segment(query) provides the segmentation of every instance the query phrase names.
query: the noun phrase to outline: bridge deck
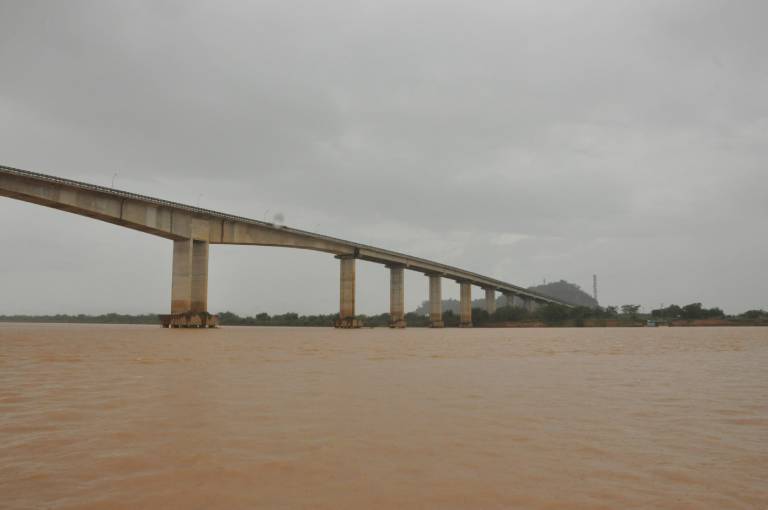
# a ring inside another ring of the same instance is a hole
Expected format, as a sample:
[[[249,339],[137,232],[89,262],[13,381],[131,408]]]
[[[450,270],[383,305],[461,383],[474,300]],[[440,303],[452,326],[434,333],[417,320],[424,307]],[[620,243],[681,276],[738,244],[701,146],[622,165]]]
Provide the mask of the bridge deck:
[[[428,274],[437,274],[450,279],[467,282],[479,286],[534,299],[544,302],[570,305],[559,300],[533,292],[516,285],[459,268],[426,259],[351,241],[244,217],[125,191],[0,165],[0,195],[6,196],[68,211],[173,239],[179,237],[173,230],[167,231],[128,220],[122,213],[125,202],[145,204],[170,212],[184,213],[194,219],[221,222],[221,235],[207,239],[212,244],[256,244],[302,248],[329,252],[342,256],[353,256],[357,258],[387,265],[402,265],[408,269]],[[120,214],[91,211],[86,207],[67,203],[52,194],[50,187],[82,191],[96,197],[116,199],[120,206]],[[225,236],[225,225],[235,228],[254,227],[260,232],[262,241],[243,241],[235,236]],[[276,238],[292,239],[291,243],[276,241]],[[19,182],[36,188],[30,191],[23,187]],[[49,188],[41,191],[40,186]]]

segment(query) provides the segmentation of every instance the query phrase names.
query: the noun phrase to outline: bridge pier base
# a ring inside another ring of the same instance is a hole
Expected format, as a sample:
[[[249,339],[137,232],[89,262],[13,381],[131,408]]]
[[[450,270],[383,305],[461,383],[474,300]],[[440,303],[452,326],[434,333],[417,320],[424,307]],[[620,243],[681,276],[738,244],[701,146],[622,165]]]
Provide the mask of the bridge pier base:
[[[467,282],[459,282],[460,286],[460,320],[459,327],[472,327],[472,309],[471,288],[471,284]]]
[[[198,313],[194,312],[189,312],[185,313],[161,315],[159,317],[163,328],[214,328],[218,326],[218,316],[203,312]]]
[[[339,318],[335,324],[335,328],[358,328],[362,326],[362,321],[355,318],[355,277],[356,259],[352,256],[338,256],[340,263],[340,307]]]
[[[442,318],[441,278],[441,275],[428,275],[429,281],[430,325],[433,328],[444,328],[444,322]]]
[[[389,266],[390,272],[390,328],[406,328],[404,306],[404,267],[400,265]]]

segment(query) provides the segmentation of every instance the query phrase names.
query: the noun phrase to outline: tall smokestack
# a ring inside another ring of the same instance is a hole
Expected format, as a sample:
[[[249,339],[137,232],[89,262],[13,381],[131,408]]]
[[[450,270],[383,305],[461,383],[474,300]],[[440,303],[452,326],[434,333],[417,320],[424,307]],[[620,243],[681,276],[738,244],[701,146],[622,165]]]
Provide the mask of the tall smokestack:
[[[597,275],[593,274],[593,297],[596,302],[598,301],[597,279]]]

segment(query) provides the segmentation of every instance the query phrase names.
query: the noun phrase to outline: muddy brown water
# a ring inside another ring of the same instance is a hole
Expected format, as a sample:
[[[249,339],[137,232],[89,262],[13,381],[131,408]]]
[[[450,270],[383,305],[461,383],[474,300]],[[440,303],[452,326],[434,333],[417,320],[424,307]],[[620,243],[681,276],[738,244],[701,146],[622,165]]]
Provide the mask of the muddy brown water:
[[[427,509],[609,509],[624,508],[709,509],[768,508],[768,328],[692,328],[369,330],[346,331],[308,328],[225,328],[207,331],[164,330],[154,326],[52,325],[0,324],[0,509],[268,508],[273,509]]]

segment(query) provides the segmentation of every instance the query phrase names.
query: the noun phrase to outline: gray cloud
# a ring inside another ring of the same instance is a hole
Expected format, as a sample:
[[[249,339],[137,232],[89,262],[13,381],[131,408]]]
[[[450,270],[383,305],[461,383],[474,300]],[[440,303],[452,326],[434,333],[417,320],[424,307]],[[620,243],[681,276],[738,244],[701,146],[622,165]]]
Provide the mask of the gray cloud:
[[[588,286],[593,272],[600,274],[603,303],[641,302],[644,306],[699,300],[734,311],[768,305],[765,263],[768,245],[761,234],[768,212],[764,171],[768,155],[768,65],[764,27],[768,9],[763,1],[623,1],[515,2],[293,2],[7,2],[0,6],[0,143],[2,163],[108,185],[116,171],[118,187],[192,203],[201,195],[204,206],[261,218],[267,210],[284,212],[288,224],[435,258],[525,285],[561,277]],[[15,293],[0,294],[0,311],[162,311],[167,305],[170,259],[165,241],[9,200],[0,200],[4,261],[1,277]],[[211,307],[241,312],[276,311],[326,312],[336,308],[336,262],[320,254],[253,248],[213,247]],[[385,270],[362,264],[359,289],[362,312],[386,310]],[[426,297],[422,276],[408,275],[408,306]]]

